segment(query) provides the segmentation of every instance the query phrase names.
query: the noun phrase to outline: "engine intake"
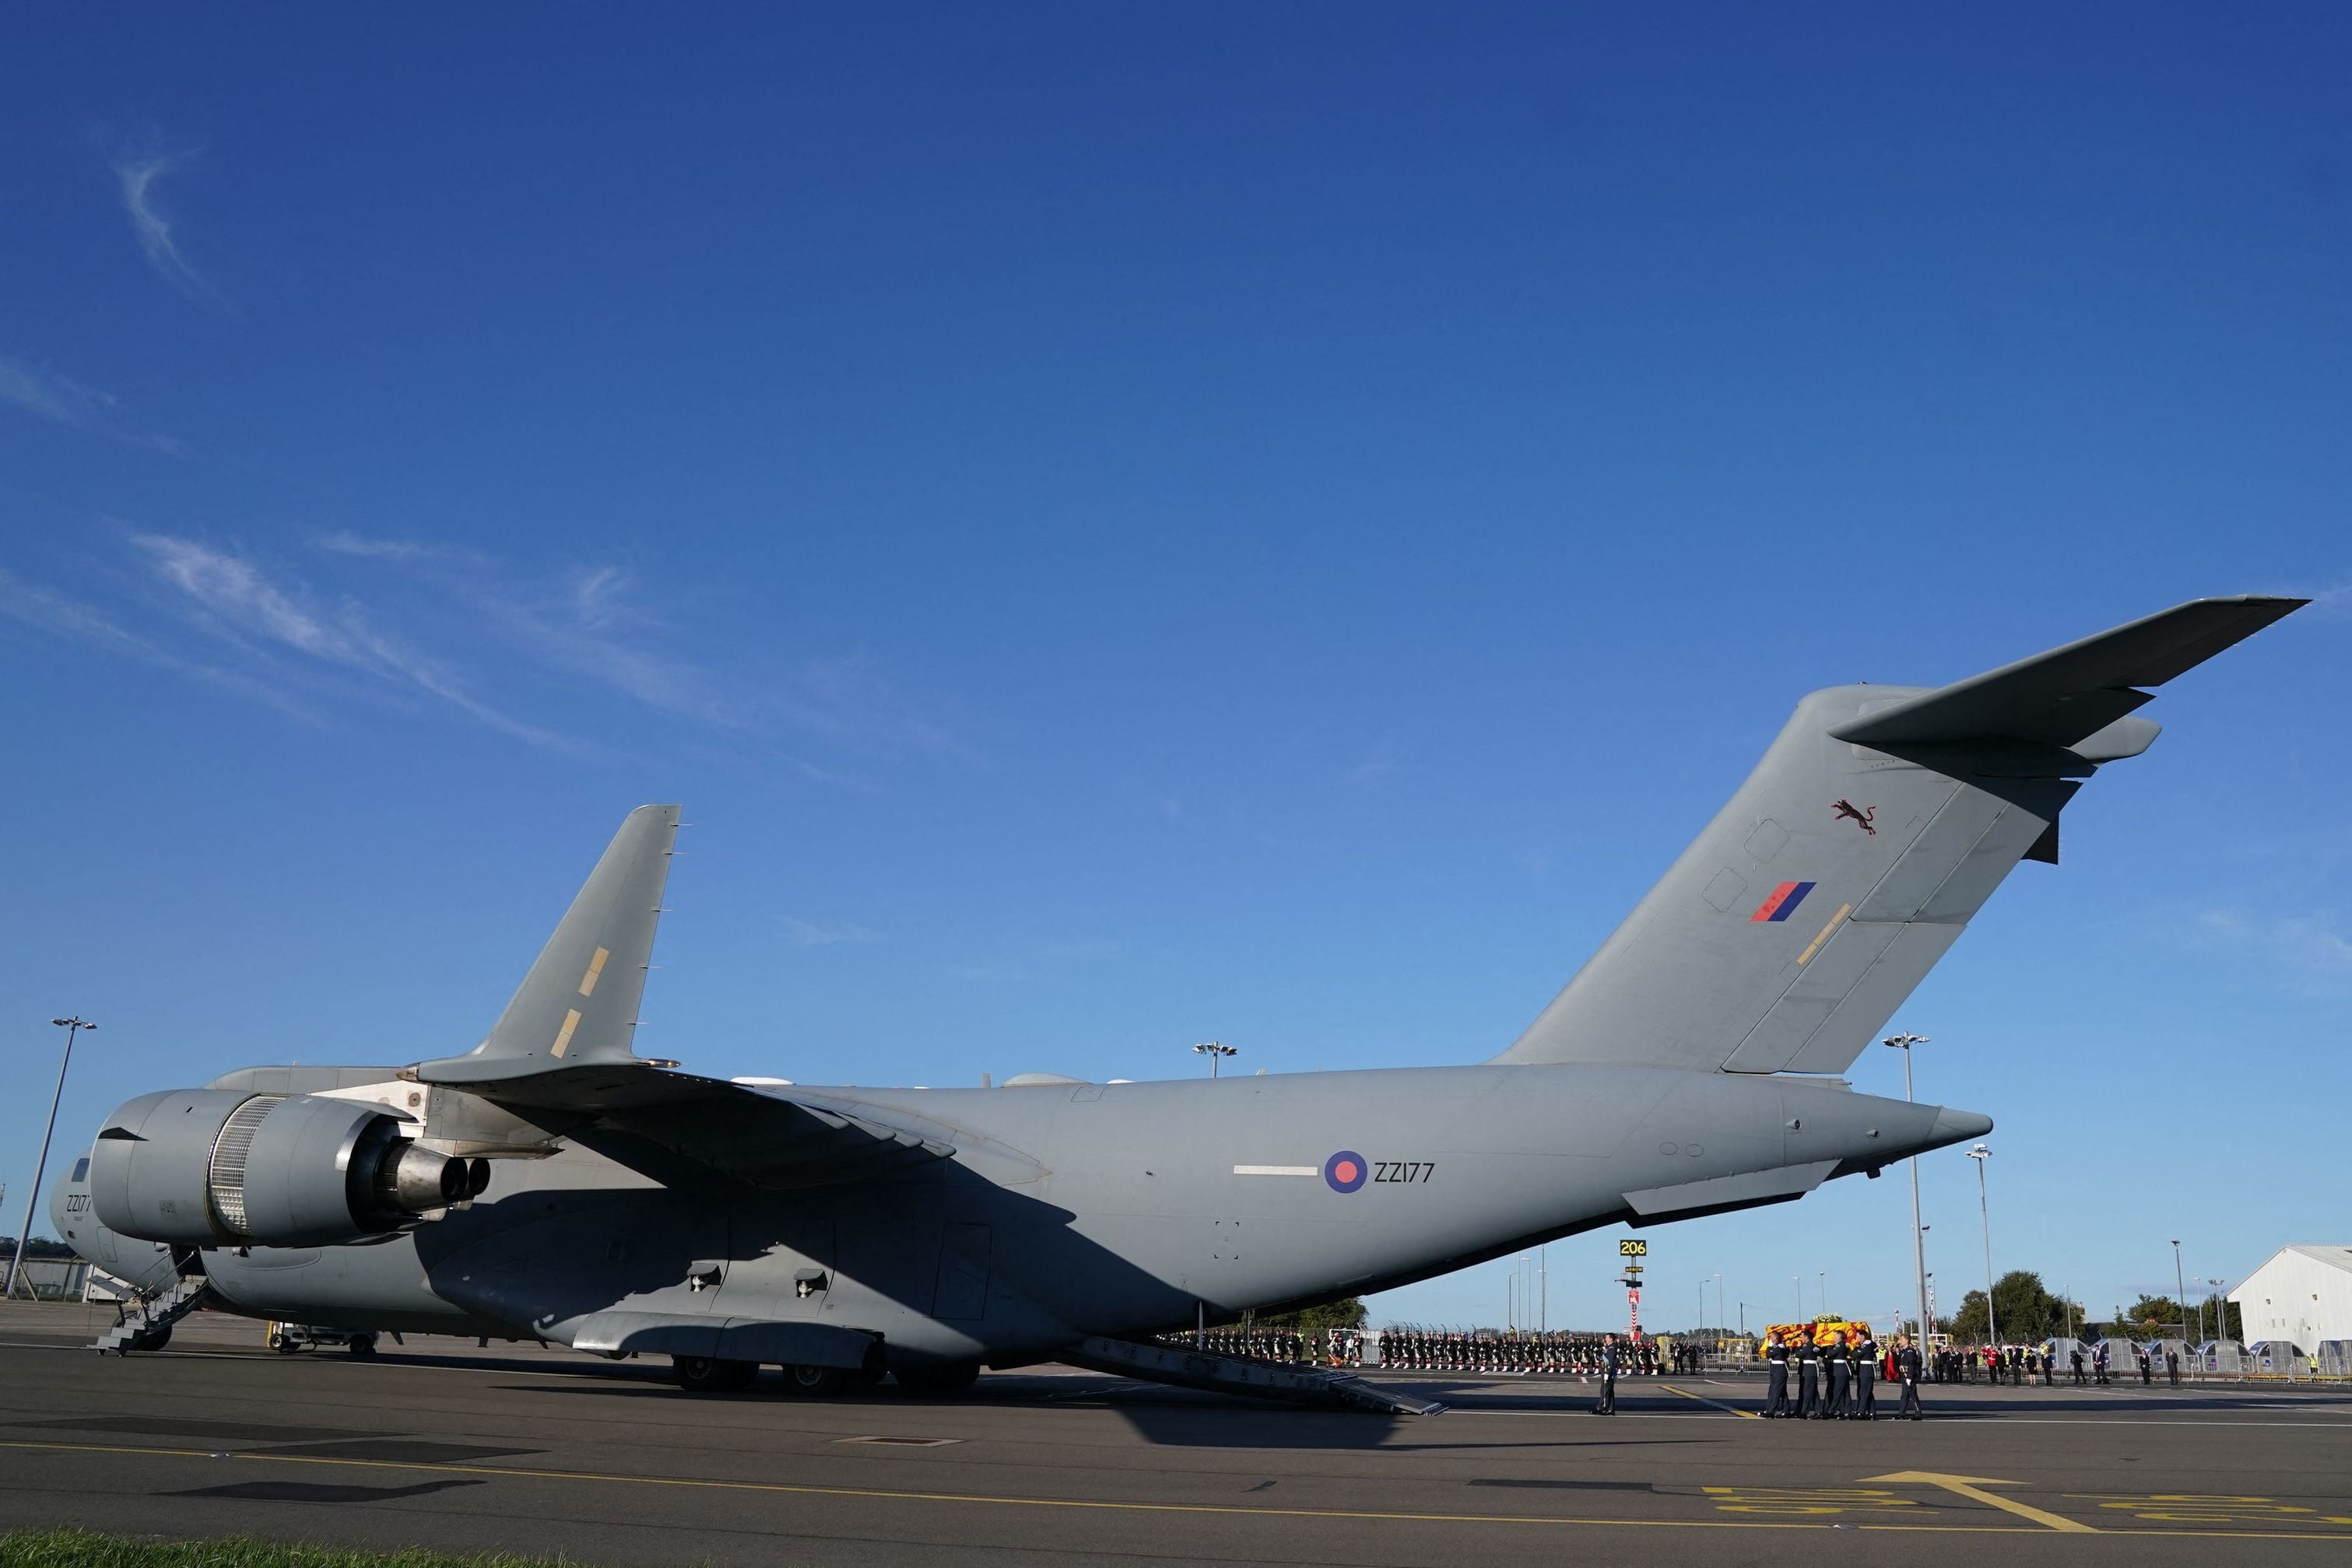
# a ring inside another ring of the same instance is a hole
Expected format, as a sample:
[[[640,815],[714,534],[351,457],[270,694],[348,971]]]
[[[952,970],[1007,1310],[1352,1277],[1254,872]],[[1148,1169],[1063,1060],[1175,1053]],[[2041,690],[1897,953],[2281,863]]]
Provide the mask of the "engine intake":
[[[423,1149],[400,1133],[403,1120],[377,1106],[321,1096],[259,1094],[187,1089],[147,1095],[123,1104],[108,1121],[94,1146],[89,1178],[93,1207],[100,1222],[122,1235],[182,1245],[321,1246],[393,1231],[474,1196],[483,1186],[488,1166]]]

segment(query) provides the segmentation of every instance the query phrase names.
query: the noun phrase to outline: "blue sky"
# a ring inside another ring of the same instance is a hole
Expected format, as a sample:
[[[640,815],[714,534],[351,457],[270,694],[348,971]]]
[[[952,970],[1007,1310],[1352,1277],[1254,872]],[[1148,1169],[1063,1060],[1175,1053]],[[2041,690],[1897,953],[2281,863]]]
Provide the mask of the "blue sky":
[[[2101,1308],[2189,1274],[2239,1276],[2284,1242],[2343,1240],[2346,1004],[2350,1000],[2352,445],[2352,18],[2334,6],[1609,12],[1589,7],[710,7],[681,19],[591,6],[206,12],[92,5],[16,16],[0,83],[0,658],[12,894],[0,912],[0,1156],[16,1228],[66,1010],[99,1019],[65,1101],[68,1145],[124,1095],[264,1060],[407,1061],[478,1040],[625,810],[680,799],[690,820],[638,1045],[704,1071],[874,1083],[1184,1074],[1211,1036],[1269,1071],[1480,1060],[1507,1045],[1728,793],[1803,690],[1853,679],[1942,682],[2203,592],[2298,591],[2322,601],[2164,693],[2158,747],[2095,780],[2068,814],[2064,868],[2024,867],[1900,1019],[1923,1034],[1921,1096],[1991,1113],[1996,1263],[2037,1268]],[[1700,1279],[1779,1317],[1825,1271],[1832,1308],[1885,1317],[1906,1297],[1908,1197],[1890,1179],[1653,1236],[1658,1312],[1685,1322]],[[1957,1150],[1922,1166],[1944,1301],[1980,1273],[1972,1174]],[[1554,1322],[1613,1321],[1613,1232],[1550,1249]],[[1505,1263],[1381,1302],[1423,1321],[1498,1318]],[[1856,1083],[1900,1093],[1895,1052],[1873,1051]]]

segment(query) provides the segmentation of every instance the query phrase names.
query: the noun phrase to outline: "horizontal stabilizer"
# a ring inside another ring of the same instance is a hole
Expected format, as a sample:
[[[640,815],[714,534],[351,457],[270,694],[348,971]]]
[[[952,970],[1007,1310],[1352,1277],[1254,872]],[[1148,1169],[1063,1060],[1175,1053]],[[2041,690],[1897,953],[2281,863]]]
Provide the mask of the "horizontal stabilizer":
[[[1872,710],[1830,732],[1837,739],[1883,749],[1908,745],[1985,741],[2018,741],[2070,748],[2109,727],[2151,698],[2138,687],[2159,685],[2242,641],[2309,601],[2299,598],[2237,596],[2193,601],[2011,664]]]

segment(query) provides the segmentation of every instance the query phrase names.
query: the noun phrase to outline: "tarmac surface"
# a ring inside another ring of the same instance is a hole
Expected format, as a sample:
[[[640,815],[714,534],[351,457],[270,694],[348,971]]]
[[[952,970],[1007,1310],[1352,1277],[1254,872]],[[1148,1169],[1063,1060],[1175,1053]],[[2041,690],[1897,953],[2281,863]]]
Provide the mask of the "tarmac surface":
[[[2352,1556],[2352,1389],[2210,1385],[2180,1390],[1932,1387],[1924,1423],[1769,1423],[1757,1419],[1760,1377],[1626,1379],[1614,1419],[1590,1414],[1592,1389],[1570,1379],[1397,1377],[1452,1410],[1422,1419],[1303,1410],[1167,1390],[1056,1367],[991,1375],[962,1397],[912,1397],[887,1387],[834,1402],[793,1398],[773,1379],[740,1396],[688,1397],[667,1384],[665,1362],[603,1363],[559,1350],[419,1339],[363,1363],[336,1352],[279,1357],[262,1349],[260,1324],[198,1313],[163,1353],[114,1358],[81,1349],[112,1317],[100,1309],[0,1305],[0,1528],[65,1524],[172,1537],[247,1534],[359,1546],[560,1553],[590,1564],[1304,1563],[1345,1565],[1596,1563],[1910,1563],[1998,1552],[2000,1563],[2308,1563]]]

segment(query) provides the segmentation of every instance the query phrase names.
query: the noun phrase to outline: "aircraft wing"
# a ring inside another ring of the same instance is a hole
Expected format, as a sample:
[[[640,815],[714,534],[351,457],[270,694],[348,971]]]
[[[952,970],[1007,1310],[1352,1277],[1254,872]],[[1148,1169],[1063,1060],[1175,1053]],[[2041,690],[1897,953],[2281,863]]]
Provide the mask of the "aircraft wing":
[[[679,1162],[772,1190],[792,1190],[854,1182],[900,1173],[954,1155],[945,1129],[878,1119],[870,1108],[668,1071],[646,1061],[605,1061],[490,1081],[464,1077],[451,1084],[428,1062],[403,1071],[404,1078],[478,1095],[553,1133],[666,1181],[679,1175]]]

